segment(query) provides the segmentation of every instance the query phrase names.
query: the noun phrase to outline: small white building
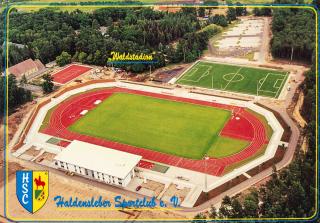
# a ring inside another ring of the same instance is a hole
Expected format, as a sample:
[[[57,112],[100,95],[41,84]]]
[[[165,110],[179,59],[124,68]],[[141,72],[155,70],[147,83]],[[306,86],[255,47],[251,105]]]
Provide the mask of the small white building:
[[[54,160],[56,167],[90,178],[110,184],[123,187],[127,186],[134,176],[134,169],[141,159],[142,156],[132,154],[84,142],[80,141],[74,140],[55,157]]]

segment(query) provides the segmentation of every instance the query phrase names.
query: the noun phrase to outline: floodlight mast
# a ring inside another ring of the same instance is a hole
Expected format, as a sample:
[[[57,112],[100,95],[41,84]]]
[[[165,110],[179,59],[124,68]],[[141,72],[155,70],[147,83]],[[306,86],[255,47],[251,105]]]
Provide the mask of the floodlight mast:
[[[207,192],[207,160],[210,158],[206,155],[208,154],[205,154],[204,159],[204,163],[205,171],[204,169],[205,173],[205,182],[204,185],[205,183],[204,187],[204,191]]]

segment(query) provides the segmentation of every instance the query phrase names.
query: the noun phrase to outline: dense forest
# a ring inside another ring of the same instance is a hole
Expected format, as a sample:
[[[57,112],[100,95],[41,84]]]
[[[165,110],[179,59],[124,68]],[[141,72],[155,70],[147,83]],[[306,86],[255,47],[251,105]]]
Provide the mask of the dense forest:
[[[184,8],[181,12],[173,13],[155,11],[150,8],[108,8],[104,9],[99,9],[91,13],[84,12],[77,10],[70,12],[64,12],[47,9],[42,9],[36,12],[30,13],[13,11],[10,16],[10,26],[9,41],[16,44],[21,44],[25,46],[25,49],[14,49],[14,47],[10,47],[10,52],[13,56],[9,60],[11,65],[23,59],[27,56],[40,59],[44,64],[54,60],[64,52],[71,56],[73,61],[77,61],[90,64],[101,65],[106,65],[111,51],[140,54],[139,53],[149,54],[153,53],[156,61],[151,68],[155,68],[163,66],[168,63],[189,62],[196,60],[202,53],[202,51],[206,48],[208,39],[219,31],[219,28],[207,23],[201,23],[197,17],[202,11],[190,8]],[[121,66],[129,71],[140,72],[149,69],[149,65],[139,64],[123,65]],[[211,23],[226,26],[225,21],[223,25],[215,20]]]
[[[297,152],[293,162],[287,167],[279,171],[275,169],[270,180],[264,185],[258,189],[252,189],[248,194],[243,197],[231,197],[225,196],[218,211],[213,206],[207,215],[203,213],[198,214],[194,219],[217,218],[240,218],[244,217],[267,218],[310,217],[315,213],[315,190],[316,148],[315,134],[316,126],[316,89],[315,44],[315,22],[314,13],[307,10],[291,9],[273,9],[273,15],[272,27],[273,33],[273,39],[271,44],[273,56],[277,58],[291,59],[291,52],[293,48],[293,59],[305,62],[312,64],[311,69],[305,74],[306,79],[301,86],[305,96],[302,113],[308,124],[302,133],[307,137],[308,150],[305,153],[301,152]]]
[[[316,130],[316,62],[315,57],[316,53],[315,44],[316,40],[315,31],[315,15],[313,11],[304,9],[296,10],[298,9],[278,9],[273,11],[273,17],[272,28],[274,33],[274,37],[272,43],[272,49],[274,56],[288,59],[292,59],[306,62],[311,64],[311,69],[305,74],[306,78],[304,82],[301,86],[305,97],[303,107],[301,112],[308,124],[303,133],[307,138],[308,149],[306,153],[298,154],[294,161],[287,168],[275,175],[271,181],[265,187],[266,202],[277,202],[278,210],[273,209],[264,205],[267,210],[262,214],[268,216],[272,215],[282,217],[288,216],[297,217],[307,217],[312,215],[315,211],[315,183],[316,143],[315,134]],[[273,50],[280,42],[282,42],[282,47],[283,53]],[[274,195],[273,201],[269,198],[278,191],[281,192],[277,199]],[[278,213],[282,209],[285,213]]]
[[[273,18],[272,27],[273,37],[271,43],[271,51],[273,56],[279,58],[283,58],[293,60],[297,60],[307,62],[311,62],[314,51],[315,45],[315,15],[313,11],[309,10],[285,9],[278,9],[273,11]]]

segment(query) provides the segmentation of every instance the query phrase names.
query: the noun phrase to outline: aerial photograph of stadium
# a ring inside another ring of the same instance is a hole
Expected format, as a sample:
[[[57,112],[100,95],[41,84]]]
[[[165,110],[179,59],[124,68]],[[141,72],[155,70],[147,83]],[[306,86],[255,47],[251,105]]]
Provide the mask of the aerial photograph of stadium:
[[[143,0],[139,2],[115,2],[18,2],[4,7],[1,22],[1,82],[2,146],[0,187],[4,199],[0,199],[0,222],[82,221],[93,222],[177,221],[194,222],[241,220],[274,221],[280,220],[314,221],[318,212],[317,173],[317,61],[317,10],[310,2],[285,0],[265,3],[286,4],[298,4],[294,7],[244,5],[244,2],[226,3],[215,1],[162,1]],[[307,2],[310,6],[298,6]]]

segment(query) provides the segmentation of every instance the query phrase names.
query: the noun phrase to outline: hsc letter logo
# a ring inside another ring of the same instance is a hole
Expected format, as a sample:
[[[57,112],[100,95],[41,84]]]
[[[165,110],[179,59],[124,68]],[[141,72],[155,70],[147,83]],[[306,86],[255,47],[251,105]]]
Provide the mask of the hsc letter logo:
[[[44,206],[48,198],[48,171],[16,171],[16,194],[18,199],[20,203],[25,209],[31,213],[34,213]]]

